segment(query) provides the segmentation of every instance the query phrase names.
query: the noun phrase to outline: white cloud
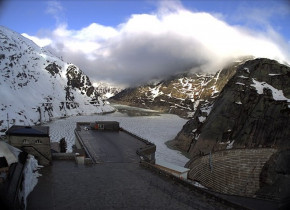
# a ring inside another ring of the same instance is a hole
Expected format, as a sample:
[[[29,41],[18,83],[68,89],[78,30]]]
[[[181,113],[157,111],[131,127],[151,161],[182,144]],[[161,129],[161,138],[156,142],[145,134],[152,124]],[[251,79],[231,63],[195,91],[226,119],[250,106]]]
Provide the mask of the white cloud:
[[[60,54],[68,61],[72,62],[81,67],[94,81],[105,80],[128,84],[134,84],[144,82],[156,78],[190,69],[197,69],[209,72],[218,70],[223,61],[240,56],[248,55],[290,61],[290,57],[289,44],[277,33],[273,29],[269,27],[267,31],[255,31],[239,26],[231,26],[224,21],[211,14],[203,12],[194,12],[184,9],[180,3],[177,8],[172,5],[172,1],[164,1],[159,9],[156,13],[148,14],[135,14],[130,17],[127,22],[121,24],[115,28],[94,23],[79,30],[70,30],[67,24],[60,24],[50,35],[48,45]],[[35,40],[38,37],[31,37]]]
[[[21,35],[31,40],[39,46],[42,47],[49,45],[52,43],[52,40],[48,38],[39,38],[35,36],[31,36],[25,33],[22,33]]]

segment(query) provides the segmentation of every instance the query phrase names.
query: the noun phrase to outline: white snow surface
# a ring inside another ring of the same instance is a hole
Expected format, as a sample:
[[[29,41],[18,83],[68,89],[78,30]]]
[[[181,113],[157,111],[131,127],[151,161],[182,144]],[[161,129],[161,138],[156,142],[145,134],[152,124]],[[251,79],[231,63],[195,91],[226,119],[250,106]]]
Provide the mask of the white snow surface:
[[[207,188],[198,182],[194,181],[193,180],[193,185],[200,188],[207,189],[209,188]]]
[[[186,120],[181,118],[176,115],[168,114],[162,114],[159,116],[147,116],[129,117],[125,114],[115,112],[115,113],[103,115],[79,116],[73,116],[65,119],[61,119],[50,122],[45,125],[50,126],[50,136],[52,142],[58,142],[63,136],[67,140],[68,152],[72,151],[72,146],[75,142],[74,130],[76,126],[76,122],[87,122],[107,120],[108,121],[116,121],[120,122],[120,126],[133,133],[156,144],[157,148],[156,155],[156,159],[178,165],[183,166],[190,160],[187,158],[178,151],[169,149],[165,144],[165,142],[173,139],[182,128],[182,127],[186,122]]]
[[[237,82],[234,84],[240,85],[244,85],[242,86],[246,85],[244,83]]]
[[[27,161],[25,165],[24,172],[24,197],[25,205],[26,207],[27,198],[37,184],[38,182],[38,177],[42,176],[39,174],[37,170],[42,166],[39,166],[37,160],[32,155],[28,155],[28,157]]]
[[[112,97],[123,90],[123,88],[109,83],[103,82],[96,82],[92,84],[100,95],[101,97],[101,98],[105,100],[110,98]]]
[[[251,84],[252,87],[255,87],[258,94],[263,94],[264,87],[265,88],[267,88],[271,90],[272,92],[273,99],[277,101],[283,100],[287,100],[285,101],[290,102],[290,99],[285,97],[283,91],[281,90],[279,90],[270,85],[265,82],[261,82],[257,81],[254,79],[252,79],[252,80],[254,84]]]
[[[161,92],[160,90],[161,84],[153,88],[149,88],[150,93],[151,91],[151,97],[153,101],[156,97],[157,97],[163,94],[162,90]]]
[[[201,107],[200,111],[201,109],[201,113],[202,112],[208,113],[207,114],[208,117],[211,111],[212,111],[213,105],[214,104],[206,106]]]
[[[244,66],[244,70],[248,73],[250,73],[249,68],[245,67]]]
[[[199,122],[204,122],[206,119],[206,117],[200,116],[199,118],[198,116]]]
[[[89,97],[85,94],[89,87],[86,75],[76,66],[63,61],[46,50],[38,46],[30,40],[4,27],[0,26],[0,37],[1,41],[0,52],[0,83],[1,87],[0,96],[1,99],[0,104],[0,119],[5,121],[5,123],[0,123],[0,130],[8,128],[6,121],[8,117],[10,126],[14,124],[23,125],[32,125],[48,121],[52,118],[59,117],[66,115],[89,114],[105,112],[109,112],[114,109],[99,99],[97,105],[93,105],[89,103],[93,96]],[[79,75],[84,85],[79,89],[68,85],[68,69],[73,70],[74,74]],[[53,74],[46,70],[47,66],[52,64],[58,67],[58,73]],[[66,98],[68,91],[70,95],[70,99]],[[65,104],[71,108],[66,108]]]
[[[243,75],[240,75],[242,76],[238,76],[243,79],[247,79],[250,78]]]
[[[13,163],[18,162],[18,156],[20,152],[20,150],[2,141],[0,141],[0,157],[5,157],[8,164],[9,165],[11,165]]]
[[[23,193],[25,205],[26,207],[26,201],[28,196],[32,191],[36,185],[38,181],[38,177],[41,176],[37,170],[42,166],[39,166],[37,160],[32,155],[28,155],[28,156],[24,169],[23,174],[24,172],[24,181],[23,186],[24,184],[24,189]],[[0,157],[5,157],[8,163],[9,166],[13,163],[17,163],[18,161],[18,156],[21,151],[18,149],[2,141],[0,141]]]
[[[282,74],[267,74],[270,76],[280,76]]]
[[[233,143],[234,145],[235,140],[230,141],[232,142],[228,141],[227,144],[228,144],[226,148],[227,149],[232,149],[233,147]]]

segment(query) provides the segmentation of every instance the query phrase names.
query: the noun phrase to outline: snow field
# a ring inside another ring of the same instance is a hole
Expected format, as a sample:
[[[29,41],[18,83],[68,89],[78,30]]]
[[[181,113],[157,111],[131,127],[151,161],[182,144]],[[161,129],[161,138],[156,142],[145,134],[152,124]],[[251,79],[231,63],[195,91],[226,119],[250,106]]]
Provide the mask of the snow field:
[[[159,116],[151,116],[129,117],[127,115],[117,112],[105,115],[77,116],[73,116],[68,118],[56,120],[48,123],[45,125],[50,126],[50,136],[52,142],[59,142],[60,139],[64,137],[66,138],[68,148],[68,152],[72,152],[72,146],[75,142],[74,130],[76,126],[76,122],[106,121],[116,121],[120,122],[120,126],[133,133],[156,144],[157,148],[156,155],[156,159],[160,160],[181,166],[185,166],[183,165],[190,160],[182,155],[180,151],[169,149],[165,144],[165,142],[174,138],[181,129],[186,122],[187,121],[175,115],[167,114],[162,114]]]

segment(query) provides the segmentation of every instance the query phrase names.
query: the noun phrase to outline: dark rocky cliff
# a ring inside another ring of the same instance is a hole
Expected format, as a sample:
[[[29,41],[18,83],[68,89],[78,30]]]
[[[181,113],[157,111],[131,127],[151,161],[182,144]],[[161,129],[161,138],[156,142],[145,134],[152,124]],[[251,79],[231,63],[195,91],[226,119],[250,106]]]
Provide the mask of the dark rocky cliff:
[[[244,148],[245,153],[247,148],[275,148],[277,152],[266,162],[260,173],[259,187],[256,196],[263,198],[278,198],[282,203],[282,205],[289,205],[290,192],[286,186],[289,186],[290,180],[289,164],[290,148],[290,67],[268,59],[255,59],[246,62],[238,67],[236,72],[224,87],[218,97],[212,101],[211,105],[204,104],[199,106],[192,119],[187,122],[176,137],[170,144],[187,153],[192,159],[185,165],[193,170],[199,160],[209,153],[216,154],[215,152],[227,149]],[[241,163],[245,166],[251,162],[253,163],[257,160]]]
[[[254,59],[246,62],[238,67],[236,74],[231,78],[215,101],[208,116],[203,116],[202,106],[200,107],[191,120],[186,123],[181,131],[174,140],[174,145],[186,152],[192,157],[202,154],[207,154],[211,151],[214,151],[231,147],[235,148],[276,147],[281,148],[290,146],[290,74],[290,68],[273,60],[265,59]]]

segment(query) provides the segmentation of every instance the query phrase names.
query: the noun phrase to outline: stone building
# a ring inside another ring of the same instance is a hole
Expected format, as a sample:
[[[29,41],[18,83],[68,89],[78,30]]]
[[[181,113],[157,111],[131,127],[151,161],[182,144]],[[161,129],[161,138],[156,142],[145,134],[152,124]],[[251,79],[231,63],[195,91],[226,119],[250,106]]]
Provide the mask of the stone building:
[[[120,129],[119,122],[115,121],[97,121],[95,122],[90,124],[91,128],[91,129],[95,130],[112,131],[119,131]]]
[[[47,126],[22,126],[14,125],[7,131],[6,132],[8,143],[15,147],[16,147],[32,155],[37,159],[39,164],[44,166],[50,164],[52,159],[51,153],[51,149],[49,133],[49,127]]]

